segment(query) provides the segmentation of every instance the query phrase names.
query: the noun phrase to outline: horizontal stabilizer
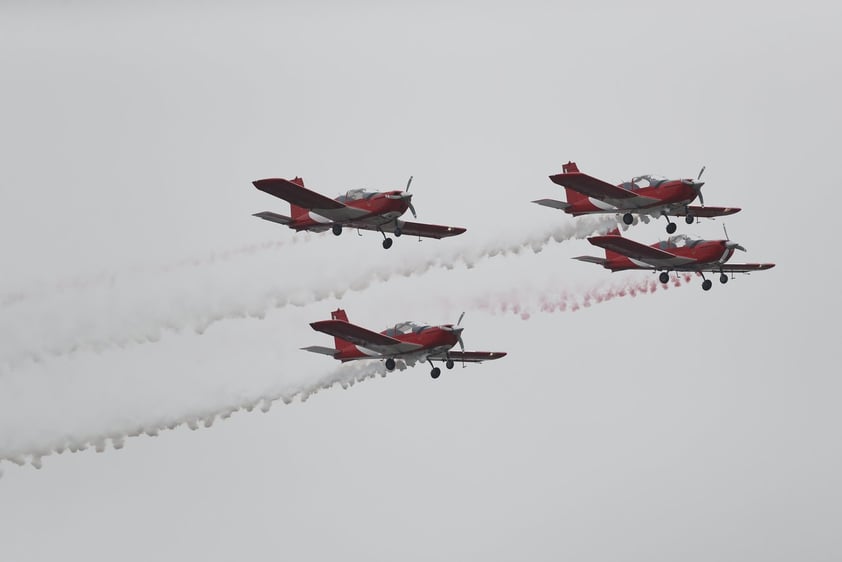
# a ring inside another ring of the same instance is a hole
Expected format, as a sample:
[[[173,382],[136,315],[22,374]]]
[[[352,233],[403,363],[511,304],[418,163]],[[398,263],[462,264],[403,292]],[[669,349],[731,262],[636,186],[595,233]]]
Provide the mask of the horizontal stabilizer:
[[[289,217],[272,212],[268,211],[263,211],[252,215],[263,219],[269,221],[284,225],[289,225],[293,220]]]
[[[560,210],[564,210],[568,209],[571,205],[569,203],[552,199],[539,199],[532,202],[540,205]]]
[[[317,353],[334,357],[338,351],[337,349],[327,347],[319,346],[309,346],[300,349],[305,350],[315,353]]]
[[[592,263],[604,266],[606,265],[607,261],[605,258],[601,258],[592,256],[579,256],[571,259],[573,259],[585,262]]]

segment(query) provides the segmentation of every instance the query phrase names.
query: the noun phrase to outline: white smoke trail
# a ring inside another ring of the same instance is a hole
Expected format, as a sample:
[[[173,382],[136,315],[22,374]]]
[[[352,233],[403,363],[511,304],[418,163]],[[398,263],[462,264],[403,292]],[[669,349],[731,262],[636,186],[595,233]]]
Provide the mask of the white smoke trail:
[[[113,272],[101,272],[92,276],[69,278],[37,286],[30,283],[27,288],[12,289],[0,294],[0,309],[27,301],[47,297],[54,293],[61,293],[93,290],[110,287],[137,276],[164,274],[186,268],[206,267],[237,259],[251,257],[264,253],[278,251],[290,246],[309,242],[320,234],[298,233],[292,238],[243,245],[235,248],[210,252],[204,255],[182,259],[158,265],[137,265]]]
[[[421,276],[433,268],[474,267],[483,259],[520,254],[525,251],[539,252],[550,243],[585,237],[615,227],[614,218],[585,217],[542,231],[533,232],[507,240],[489,241],[475,247],[455,244],[436,246],[437,254],[430,255],[419,252],[391,257],[375,265],[350,256],[353,261],[321,264],[308,269],[306,255],[298,262],[306,265],[284,270],[287,274],[279,275],[277,262],[267,260],[251,260],[249,268],[240,262],[229,268],[225,268],[225,260],[216,263],[216,268],[176,268],[157,278],[127,279],[120,285],[80,294],[68,294],[8,307],[0,320],[0,339],[4,344],[0,354],[0,374],[34,361],[41,361],[82,351],[96,351],[158,341],[168,333],[191,330],[201,334],[214,323],[224,320],[264,317],[270,310],[291,306],[300,306],[341,296],[350,291],[361,291],[392,278]]]
[[[224,420],[239,411],[251,412],[256,408],[265,413],[279,400],[288,405],[297,398],[303,403],[318,392],[338,385],[345,389],[351,388],[357,383],[378,376],[385,377],[388,372],[381,362],[362,361],[356,364],[343,365],[308,383],[289,388],[265,390],[255,395],[240,398],[212,408],[194,408],[186,414],[163,416],[154,421],[136,424],[116,423],[107,431],[66,433],[55,431],[52,437],[33,440],[12,446],[4,444],[0,449],[0,462],[5,461],[22,466],[28,463],[40,470],[43,458],[52,454],[73,453],[93,448],[97,452],[105,452],[109,443],[116,450],[124,448],[126,438],[144,436],[156,437],[162,432],[186,425],[193,431],[201,427],[209,428],[218,420]],[[395,371],[403,371],[412,366],[414,362],[397,361]]]

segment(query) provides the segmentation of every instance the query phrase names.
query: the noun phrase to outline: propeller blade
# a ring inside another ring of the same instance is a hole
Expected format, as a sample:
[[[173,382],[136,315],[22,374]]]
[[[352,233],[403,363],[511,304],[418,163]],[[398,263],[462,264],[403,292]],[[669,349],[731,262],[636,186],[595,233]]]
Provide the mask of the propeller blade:
[[[698,195],[701,206],[704,207],[704,199],[703,195],[701,191],[701,185],[697,190]]]
[[[724,233],[726,237],[726,240],[730,241],[729,235],[728,235],[726,226],[724,222],[723,222],[722,226],[723,226]]]
[[[414,218],[417,218],[417,214],[415,209],[413,205],[410,200],[408,205],[409,209],[411,212]]]
[[[457,322],[457,326],[459,326],[460,325],[463,318],[465,314],[464,310],[460,315],[458,320]]]
[[[406,192],[409,192],[411,184],[413,180],[413,176],[410,176],[405,189]]]
[[[702,166],[702,167],[697,177],[697,180],[700,180],[706,168],[706,166]]]

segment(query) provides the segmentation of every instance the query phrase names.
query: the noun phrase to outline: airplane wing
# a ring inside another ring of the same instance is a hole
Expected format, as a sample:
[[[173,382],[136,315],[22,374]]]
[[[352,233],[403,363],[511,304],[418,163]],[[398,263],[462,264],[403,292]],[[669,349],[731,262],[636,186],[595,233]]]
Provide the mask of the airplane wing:
[[[688,213],[694,216],[699,217],[708,218],[731,215],[739,212],[742,208],[726,207],[712,207],[690,206],[685,209],[680,209],[669,213],[670,215],[677,216],[686,216]]]
[[[658,199],[638,195],[633,191],[616,186],[580,172],[570,172],[550,176],[551,181],[557,184],[596,199],[601,200],[620,208],[626,209],[650,206],[659,202]]]
[[[639,260],[655,266],[678,266],[696,262],[695,260],[674,255],[674,254],[661,250],[618,236],[607,235],[587,238],[589,242],[594,245],[623,255],[632,259]]]
[[[501,358],[508,354],[505,352],[474,352],[470,351],[466,352],[455,351],[451,351],[446,355],[442,354],[437,356],[431,356],[431,359],[438,360],[444,360],[448,357],[455,362],[478,363],[488,360],[493,360]]]
[[[458,235],[466,232],[466,228],[435,225],[403,221],[397,221],[403,235],[426,237],[439,239]],[[391,222],[381,227],[382,230],[388,232],[394,232],[395,224]]]
[[[684,268],[680,267],[675,270],[680,271],[719,272],[738,273],[750,273],[750,272],[766,270],[773,268],[776,265],[772,263],[754,263],[742,264],[736,263],[714,264],[707,263],[696,266],[689,266]]]
[[[384,354],[404,353],[413,351],[423,348],[418,344],[404,342],[341,320],[326,320],[315,322],[310,324],[314,330],[330,335],[374,351]]]
[[[341,209],[346,205],[298,185],[288,180],[280,178],[271,178],[254,181],[253,185],[258,189],[300,207],[312,210]]]
[[[333,222],[347,223],[366,215],[367,211],[348,206],[282,178],[261,179],[253,182],[256,188],[288,202],[293,205],[307,209]],[[275,222],[281,222],[262,213],[255,216]]]

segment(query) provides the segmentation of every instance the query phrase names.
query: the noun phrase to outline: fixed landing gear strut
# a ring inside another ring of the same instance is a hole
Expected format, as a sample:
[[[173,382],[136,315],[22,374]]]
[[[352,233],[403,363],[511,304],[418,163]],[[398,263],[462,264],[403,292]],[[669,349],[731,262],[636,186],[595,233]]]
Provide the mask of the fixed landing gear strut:
[[[432,378],[437,379],[440,375],[442,370],[438,367],[434,366],[433,362],[428,356],[427,361],[430,365],[432,369],[430,373]]]
[[[676,231],[677,227],[677,225],[671,221],[668,215],[667,215],[665,211],[662,215],[667,221],[666,231],[668,234],[672,234]]]
[[[392,239],[387,237],[383,230],[378,227],[378,231],[383,235],[384,239],[382,243],[382,245],[384,249],[388,249],[392,246],[393,242],[393,240]]]

